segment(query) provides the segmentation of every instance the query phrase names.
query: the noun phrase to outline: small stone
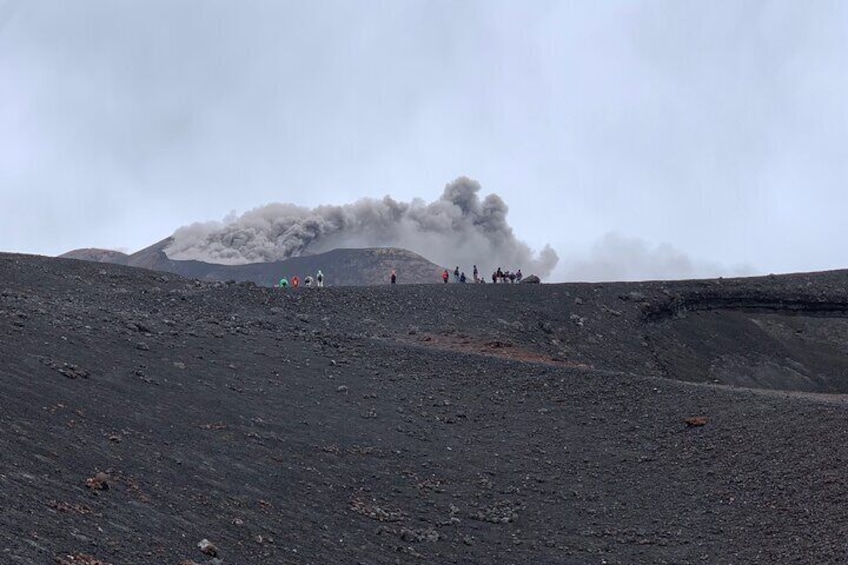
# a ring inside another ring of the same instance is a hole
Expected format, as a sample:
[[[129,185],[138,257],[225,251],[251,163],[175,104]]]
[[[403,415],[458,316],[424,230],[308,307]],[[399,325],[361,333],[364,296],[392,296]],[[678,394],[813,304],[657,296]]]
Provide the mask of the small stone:
[[[109,486],[108,482],[110,478],[108,474],[104,472],[98,472],[95,476],[87,479],[85,484],[89,489],[94,490],[108,490]]]
[[[689,427],[698,427],[706,425],[709,420],[705,417],[692,417],[684,419],[684,423]]]
[[[218,553],[217,547],[211,542],[207,539],[203,538],[197,545],[201,552],[208,556],[213,557],[217,557]]]
[[[75,554],[62,557],[58,557],[54,560],[57,565],[112,565],[104,561],[97,559],[90,555],[82,553],[75,553]]]

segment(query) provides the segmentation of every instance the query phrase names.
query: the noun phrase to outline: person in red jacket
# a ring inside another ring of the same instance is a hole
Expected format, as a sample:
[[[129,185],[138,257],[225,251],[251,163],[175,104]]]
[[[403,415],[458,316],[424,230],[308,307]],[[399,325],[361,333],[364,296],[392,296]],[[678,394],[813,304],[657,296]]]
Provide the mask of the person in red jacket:
[[[447,284],[449,280],[450,275],[447,269],[446,268],[442,274],[442,279],[445,284]]]
[[[299,285],[300,279],[296,276],[294,276],[291,281],[293,288],[297,288]]]

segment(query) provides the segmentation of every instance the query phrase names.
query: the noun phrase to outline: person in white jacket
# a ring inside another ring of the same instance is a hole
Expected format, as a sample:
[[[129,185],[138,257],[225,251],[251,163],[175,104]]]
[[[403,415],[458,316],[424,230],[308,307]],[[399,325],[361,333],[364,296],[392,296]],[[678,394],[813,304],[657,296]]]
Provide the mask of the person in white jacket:
[[[323,287],[324,285],[324,276],[323,271],[319,269],[316,276],[317,287]]]

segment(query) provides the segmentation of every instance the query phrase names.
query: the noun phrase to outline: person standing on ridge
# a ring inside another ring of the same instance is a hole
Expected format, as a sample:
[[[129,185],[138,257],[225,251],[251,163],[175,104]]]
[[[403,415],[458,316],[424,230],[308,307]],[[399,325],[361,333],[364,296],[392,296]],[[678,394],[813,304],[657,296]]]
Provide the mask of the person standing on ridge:
[[[324,285],[324,276],[323,272],[319,268],[316,275],[317,287],[323,287]]]
[[[300,278],[295,275],[292,279],[291,283],[293,288],[298,288],[300,280],[298,279]]]
[[[442,274],[442,277],[443,283],[447,284],[449,280],[449,273],[447,269],[446,268]]]
[[[455,270],[454,271],[454,276],[455,282],[459,282],[460,273],[459,266],[456,266]]]
[[[391,283],[393,285],[397,284],[396,283],[397,278],[397,274],[395,269],[392,269],[390,277]]]
[[[464,284],[466,281],[467,280],[464,271],[463,271],[460,276],[459,282]]]
[[[286,289],[288,286],[288,281],[286,277],[282,277],[279,282],[279,287],[283,289]]]
[[[478,281],[478,273],[479,275],[478,269],[476,265],[474,265],[473,268],[473,278],[475,283],[479,282]]]
[[[311,287],[312,285],[313,280],[312,276],[308,275],[307,275],[304,280],[304,283],[305,287]]]

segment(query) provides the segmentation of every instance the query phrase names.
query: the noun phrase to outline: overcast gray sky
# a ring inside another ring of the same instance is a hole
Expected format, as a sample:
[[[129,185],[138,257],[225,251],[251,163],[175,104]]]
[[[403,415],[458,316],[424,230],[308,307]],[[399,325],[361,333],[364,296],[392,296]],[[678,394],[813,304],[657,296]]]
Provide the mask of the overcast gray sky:
[[[314,2],[183,0],[0,0],[0,250],[55,255],[80,246],[138,250],[193,222],[215,220],[277,201],[305,207],[350,203],[365,197],[437,201],[446,184],[465,174],[505,201],[514,235],[537,251],[549,243],[560,257],[553,279],[645,278],[828,269],[848,266],[848,1],[637,1],[359,0]]]

